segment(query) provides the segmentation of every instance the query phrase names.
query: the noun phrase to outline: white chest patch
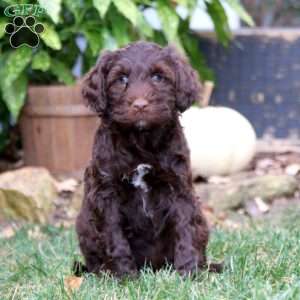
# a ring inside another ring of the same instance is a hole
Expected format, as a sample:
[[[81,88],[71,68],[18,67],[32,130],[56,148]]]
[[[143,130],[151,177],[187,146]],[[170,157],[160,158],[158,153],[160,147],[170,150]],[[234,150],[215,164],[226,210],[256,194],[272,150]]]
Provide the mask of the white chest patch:
[[[148,164],[139,164],[136,169],[135,169],[132,177],[132,181],[131,181],[134,186],[134,187],[142,189],[144,192],[148,192],[148,188],[147,184],[144,179],[144,176],[149,173],[149,172],[152,168],[152,166]]]

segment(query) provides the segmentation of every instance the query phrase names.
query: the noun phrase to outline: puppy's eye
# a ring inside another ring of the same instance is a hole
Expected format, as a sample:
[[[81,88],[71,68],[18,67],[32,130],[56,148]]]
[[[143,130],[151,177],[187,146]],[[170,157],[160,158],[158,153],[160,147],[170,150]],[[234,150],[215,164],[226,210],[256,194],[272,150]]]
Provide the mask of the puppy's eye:
[[[129,80],[128,76],[124,74],[120,76],[117,80],[119,82],[125,85],[127,85]]]
[[[154,73],[151,75],[151,79],[156,82],[160,82],[165,78],[159,73]]]

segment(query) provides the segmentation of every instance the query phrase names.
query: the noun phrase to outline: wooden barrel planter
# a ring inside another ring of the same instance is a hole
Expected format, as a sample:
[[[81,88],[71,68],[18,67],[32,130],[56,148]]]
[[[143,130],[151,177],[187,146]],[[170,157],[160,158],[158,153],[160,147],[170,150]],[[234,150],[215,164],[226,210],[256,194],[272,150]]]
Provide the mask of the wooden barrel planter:
[[[82,101],[79,84],[74,86],[30,86],[28,92],[28,99],[23,109],[20,122],[24,155],[24,161],[26,165],[39,166],[45,167],[55,175],[64,175],[81,176],[91,156],[91,152],[92,144],[95,132],[99,123],[98,117],[85,106]]]
[[[251,29],[242,29],[234,32],[232,41],[227,49],[218,44],[214,36],[207,33],[199,33],[199,47],[204,55],[209,66],[215,72],[216,84],[211,100],[212,105],[224,105],[238,110],[252,122],[259,137],[287,138],[300,139],[300,58],[300,29],[294,28],[255,28]]]

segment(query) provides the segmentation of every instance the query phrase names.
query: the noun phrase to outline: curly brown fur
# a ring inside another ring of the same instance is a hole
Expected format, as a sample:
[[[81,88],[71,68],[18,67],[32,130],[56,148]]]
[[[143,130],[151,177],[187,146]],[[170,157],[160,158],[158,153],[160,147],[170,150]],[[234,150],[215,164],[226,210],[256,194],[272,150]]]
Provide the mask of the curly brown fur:
[[[85,187],[84,198],[81,210],[77,219],[76,228],[82,253],[85,259],[87,271],[97,273],[108,271],[119,277],[135,273],[146,265],[151,265],[155,271],[166,265],[171,265],[182,274],[188,274],[203,268],[208,268],[205,251],[207,246],[209,233],[206,221],[201,211],[200,206],[193,193],[189,156],[189,151],[179,121],[179,114],[189,107],[199,96],[200,84],[196,73],[185,60],[171,47],[162,48],[153,43],[136,42],[114,52],[106,52],[100,58],[85,80],[83,88],[83,95],[89,106],[101,117],[102,123],[96,134],[91,162],[86,170],[84,179]],[[218,265],[212,265],[211,270],[218,271]]]

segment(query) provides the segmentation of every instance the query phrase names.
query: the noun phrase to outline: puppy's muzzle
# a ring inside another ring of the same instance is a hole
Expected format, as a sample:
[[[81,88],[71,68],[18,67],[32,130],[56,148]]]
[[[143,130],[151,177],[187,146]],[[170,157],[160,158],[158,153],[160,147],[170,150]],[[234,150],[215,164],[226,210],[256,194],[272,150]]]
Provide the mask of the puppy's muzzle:
[[[149,104],[149,103],[146,99],[142,98],[139,98],[135,100],[132,104],[133,108],[137,111],[142,111],[146,109],[146,108]]]

